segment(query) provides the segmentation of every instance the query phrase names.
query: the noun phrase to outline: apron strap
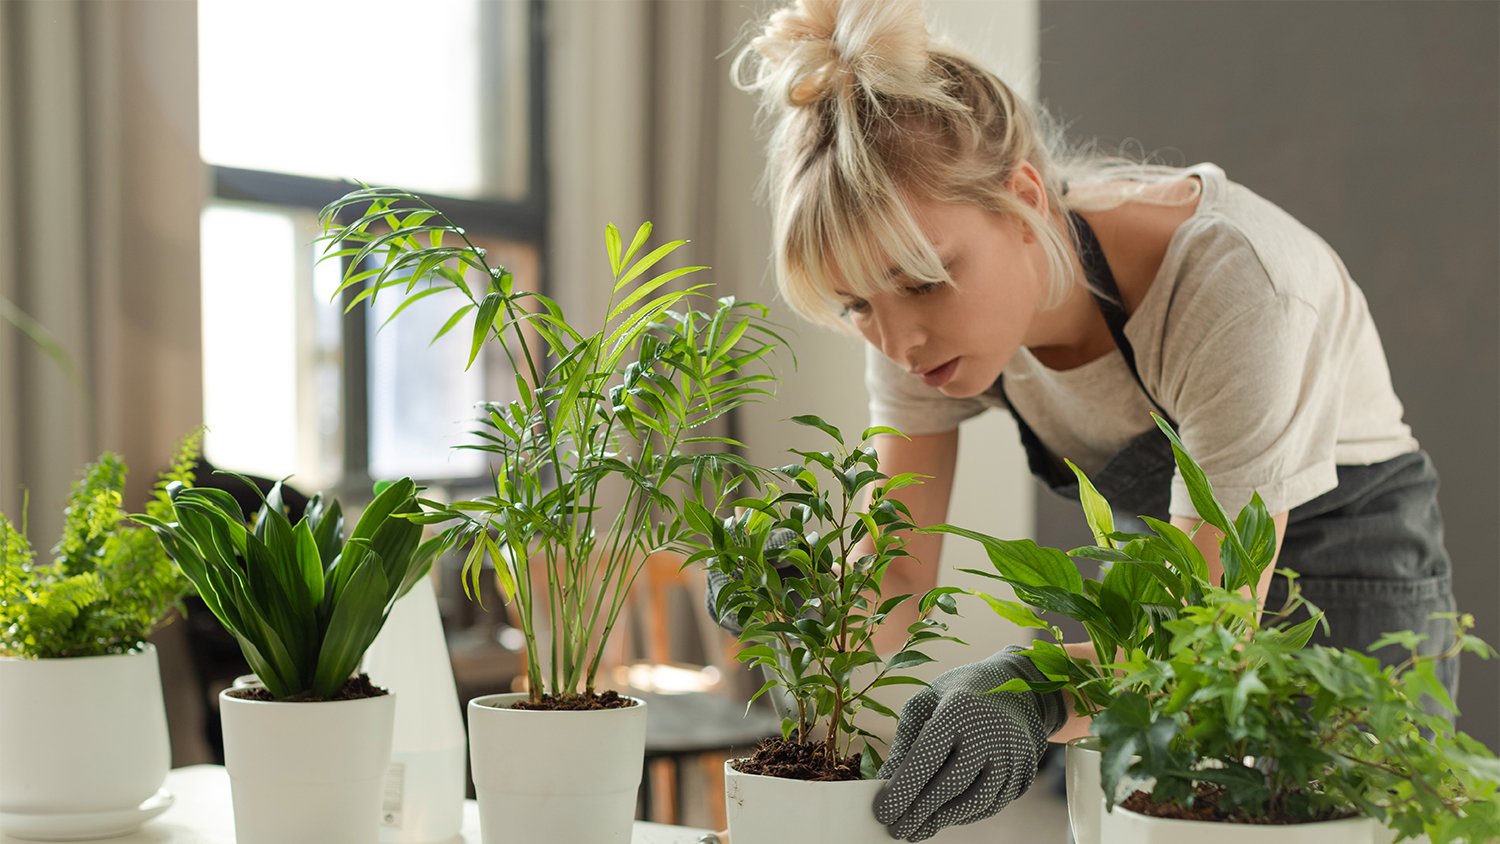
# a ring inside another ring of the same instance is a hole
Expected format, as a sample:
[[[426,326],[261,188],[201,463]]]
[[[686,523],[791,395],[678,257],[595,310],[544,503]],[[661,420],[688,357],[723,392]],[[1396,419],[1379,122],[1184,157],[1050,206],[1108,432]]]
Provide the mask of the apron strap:
[[[1171,417],[1146,388],[1138,370],[1133,348],[1126,335],[1125,328],[1128,317],[1115,279],[1095,234],[1087,222],[1078,213],[1070,212],[1070,217],[1078,233],[1080,259],[1094,299],[1104,318],[1124,361],[1144,394],[1161,416],[1173,424]]]
[[[1124,309],[1118,286],[1093,230],[1079,214],[1070,211],[1070,218],[1078,234],[1080,260],[1093,297],[1129,370],[1145,396],[1163,418],[1176,428],[1176,423],[1145,386],[1138,370],[1133,348],[1124,332],[1128,316]],[[992,388],[1005,402],[1017,424],[1034,474],[1065,479],[1072,475],[1059,470],[1065,468],[1055,457],[1041,458],[1046,452],[1039,439],[1010,401],[1004,387],[1002,373]]]

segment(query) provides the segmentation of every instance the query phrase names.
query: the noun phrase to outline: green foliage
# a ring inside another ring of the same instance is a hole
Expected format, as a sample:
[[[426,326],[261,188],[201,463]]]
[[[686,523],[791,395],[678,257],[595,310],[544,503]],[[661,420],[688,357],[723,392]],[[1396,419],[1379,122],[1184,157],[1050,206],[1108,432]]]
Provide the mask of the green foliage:
[[[1434,661],[1468,651],[1488,657],[1492,649],[1468,634],[1473,618],[1456,618],[1456,639],[1441,657],[1417,656],[1421,635],[1403,631],[1371,645],[1372,651],[1393,642],[1411,649],[1412,657],[1400,666],[1384,667],[1368,654],[1306,645],[1324,617],[1302,598],[1292,577],[1287,604],[1263,618],[1254,590],[1275,555],[1274,525],[1258,495],[1231,521],[1215,497],[1209,481],[1168,424],[1158,417],[1199,515],[1223,534],[1219,547],[1224,576],[1210,583],[1206,561],[1189,535],[1170,524],[1144,516],[1150,534],[1116,532],[1111,508],[1078,468],[1081,504],[1098,544],[1063,552],[1025,540],[1007,541],[943,525],[930,530],[973,538],[985,548],[996,571],[979,573],[1011,584],[1021,604],[983,596],[1004,618],[1049,631],[1055,641],[1037,641],[1028,653],[1048,681],[1013,680],[1002,688],[1066,689],[1101,738],[1103,793],[1113,796],[1126,777],[1151,783],[1153,800],[1189,807],[1202,798],[1198,789],[1213,786],[1221,812],[1307,821],[1360,813],[1380,818],[1406,837],[1425,832],[1436,842],[1492,840],[1500,831],[1500,812],[1495,801],[1500,769],[1491,751],[1454,728],[1440,713],[1455,711],[1433,669]],[[1062,631],[1041,621],[1035,610],[1051,611],[1083,623],[1096,653],[1093,660],[1073,657],[1062,649]],[[1109,568],[1101,581],[1083,581],[1069,556],[1102,560]],[[1311,618],[1293,627],[1284,622],[1305,605]]]
[[[1011,622],[1048,631],[1053,641],[1037,640],[1027,653],[1047,679],[1038,683],[1016,678],[1006,687],[1039,691],[1069,690],[1079,714],[1094,717],[1113,701],[1115,684],[1112,667],[1121,656],[1163,657],[1169,652],[1179,618],[1191,608],[1203,606],[1207,595],[1215,591],[1253,590],[1275,554],[1274,525],[1261,499],[1255,495],[1235,521],[1230,521],[1215,498],[1206,475],[1186,451],[1169,424],[1157,416],[1157,423],[1172,443],[1177,464],[1200,515],[1224,535],[1220,550],[1225,573],[1218,583],[1210,583],[1207,562],[1190,535],[1170,523],[1143,516],[1148,533],[1128,533],[1115,530],[1112,509],[1081,470],[1069,463],[1079,480],[1081,505],[1097,544],[1065,551],[1042,547],[1031,540],[1005,540],[946,524],[927,528],[923,532],[952,534],[980,543],[995,570],[970,572],[1010,584],[1020,604],[975,591],[994,611]],[[1075,658],[1063,650],[1063,630],[1042,620],[1037,610],[1070,618],[1083,625],[1093,647],[1094,659]],[[1107,571],[1101,580],[1083,580],[1072,556],[1103,561]],[[1225,619],[1233,636],[1247,630],[1238,620]]]
[[[342,290],[356,289],[355,304],[383,293],[405,297],[395,313],[446,289],[464,298],[437,337],[469,321],[470,365],[488,343],[498,344],[516,371],[516,400],[488,404],[473,448],[489,454],[494,492],[481,498],[444,504],[429,502],[424,522],[444,524],[443,546],[467,548],[464,584],[476,595],[486,556],[493,562],[505,600],[514,602],[525,639],[531,696],[593,693],[600,662],[633,582],[650,553],[677,545],[689,530],[675,488],[722,498],[756,473],[732,451],[741,444],[725,438],[691,433],[745,403],[769,394],[767,372],[747,373],[775,348],[763,306],[706,296],[708,285],[674,286],[704,267],[657,268],[685,242],[673,241],[645,251],[653,227],[642,224],[627,246],[613,224],[606,229],[606,246],[612,277],[609,300],[593,333],[569,321],[555,300],[517,287],[511,272],[493,265],[446,216],[415,195],[391,188],[368,188],[349,193],[323,210],[326,258],[346,261]]]
[[[170,514],[137,516],[138,521],[150,525],[212,612],[237,641],[247,662],[274,698],[281,700],[320,700],[330,698],[351,676],[394,605],[428,570],[438,550],[436,540],[421,543],[422,528],[411,517],[420,514],[416,487],[409,478],[387,485],[364,511],[345,541],[342,509],[336,499],[325,503],[321,495],[312,497],[302,518],[293,526],[284,513],[279,482],[264,499],[252,526],[247,526],[233,497],[221,490],[170,485]]]
[[[814,416],[798,416],[793,421],[823,430],[835,441],[830,451],[798,451],[802,462],[775,470],[788,486],[767,483],[765,495],[732,501],[739,514],[722,521],[700,503],[688,502],[688,515],[698,531],[688,563],[701,561],[730,579],[717,597],[720,617],[736,619],[742,627],[740,661],[766,669],[770,677],[751,700],[779,687],[797,712],[783,721],[783,736],[809,743],[821,729],[830,763],[847,755],[856,736],[866,738],[864,768],[868,776],[880,763],[868,741],[876,736],[855,724],[855,715],[866,709],[894,718],[895,713],[869,695],[876,687],[923,682],[900,671],[931,661],[917,646],[953,638],[945,635],[946,625],[930,617],[934,609],[955,613],[952,587],[933,589],[919,599],[920,614],[901,648],[884,661],[874,646],[874,634],[896,608],[913,599],[912,594],[884,597],[880,586],[890,564],[908,556],[900,533],[914,528],[908,509],[893,493],[922,479],[910,474],[889,477],[879,472],[877,454],[865,441],[850,448],[836,428]],[[767,538],[777,529],[789,530],[797,539],[783,547],[767,550]],[[884,428],[867,430],[861,439],[895,431]],[[856,504],[868,494],[868,506],[861,511]]]
[[[1468,651],[1489,657],[1493,650],[1469,634],[1474,619],[1449,615],[1458,631],[1445,654],[1420,656],[1415,647],[1425,636],[1404,632],[1386,638],[1411,649],[1410,659],[1386,668],[1368,654],[1320,646],[1304,648],[1301,634],[1259,625],[1256,602],[1239,595],[1215,590],[1205,606],[1190,608],[1172,625],[1175,635],[1167,655],[1153,659],[1140,652],[1123,663],[1117,698],[1093,723],[1103,745],[1104,794],[1112,796],[1125,776],[1154,780],[1151,797],[1158,802],[1192,806],[1205,783],[1218,787],[1218,810],[1296,822],[1334,818],[1359,813],[1379,818],[1407,838],[1424,833],[1434,842],[1495,840],[1500,834],[1500,763],[1486,747],[1453,728],[1442,712],[1457,712],[1434,671],[1435,662]],[[1225,635],[1228,629],[1249,630],[1243,635]]]
[[[106,453],[86,468],[84,476],[74,485],[65,512],[65,525],[51,564],[38,566],[24,530],[0,515],[0,655],[43,658],[121,654],[138,647],[163,620],[189,588],[149,530],[130,525],[121,503],[128,469],[117,455]],[[194,433],[181,442],[171,468],[162,474],[147,512],[160,512],[167,507],[165,489],[170,483],[191,482],[202,434]]]

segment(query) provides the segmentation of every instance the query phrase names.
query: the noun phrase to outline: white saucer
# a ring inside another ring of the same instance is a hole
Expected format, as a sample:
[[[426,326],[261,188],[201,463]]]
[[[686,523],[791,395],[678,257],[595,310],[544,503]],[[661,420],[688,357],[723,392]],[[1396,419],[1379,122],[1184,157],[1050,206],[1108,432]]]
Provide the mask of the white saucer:
[[[32,814],[0,813],[0,832],[15,838],[43,841],[77,841],[122,836],[135,831],[147,821],[166,811],[175,801],[174,795],[163,788],[135,809],[97,812],[62,814]]]

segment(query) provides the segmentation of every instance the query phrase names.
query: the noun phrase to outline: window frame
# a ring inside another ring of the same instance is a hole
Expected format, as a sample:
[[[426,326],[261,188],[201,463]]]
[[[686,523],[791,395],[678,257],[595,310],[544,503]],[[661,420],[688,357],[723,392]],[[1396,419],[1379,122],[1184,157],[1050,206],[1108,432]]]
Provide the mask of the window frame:
[[[423,197],[470,230],[483,235],[531,245],[536,251],[539,274],[528,286],[550,296],[548,272],[550,193],[546,122],[546,0],[520,0],[527,5],[526,58],[528,75],[525,108],[527,124],[526,192],[519,200],[458,198],[423,191]],[[368,328],[367,308],[348,309],[342,319],[342,365],[340,383],[341,453],[336,495],[349,502],[368,500],[374,479],[370,474],[370,420]],[[206,202],[240,202],[286,209],[309,209],[316,212],[354,188],[351,183],[339,180],[216,165],[205,161],[211,180]],[[453,490],[484,485],[486,476],[442,479],[434,482]],[[481,60],[481,78],[490,83],[498,78],[496,62]],[[357,288],[342,293],[342,303],[347,307],[360,292]],[[491,5],[483,1],[479,7],[483,23]]]

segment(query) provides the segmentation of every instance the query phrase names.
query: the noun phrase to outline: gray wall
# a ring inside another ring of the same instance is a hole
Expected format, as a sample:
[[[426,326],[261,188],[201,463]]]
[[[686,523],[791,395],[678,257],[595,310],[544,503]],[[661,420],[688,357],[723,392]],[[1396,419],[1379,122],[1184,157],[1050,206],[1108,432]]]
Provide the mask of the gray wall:
[[[1459,2],[1180,3],[1046,2],[1041,4],[1040,97],[1075,137],[1096,137],[1107,151],[1127,142],[1172,164],[1215,161],[1235,180],[1284,207],[1335,246],[1365,293],[1384,341],[1395,384],[1414,432],[1431,454],[1442,478],[1441,496],[1460,609],[1479,617],[1478,634],[1500,645],[1500,568],[1497,564],[1500,475],[1500,261],[1499,144],[1500,140],[1500,4]],[[1465,659],[1460,693],[1461,727],[1495,749],[1500,745],[1500,662]],[[1039,541],[1085,543],[1078,510],[1045,493],[1038,494]]]

